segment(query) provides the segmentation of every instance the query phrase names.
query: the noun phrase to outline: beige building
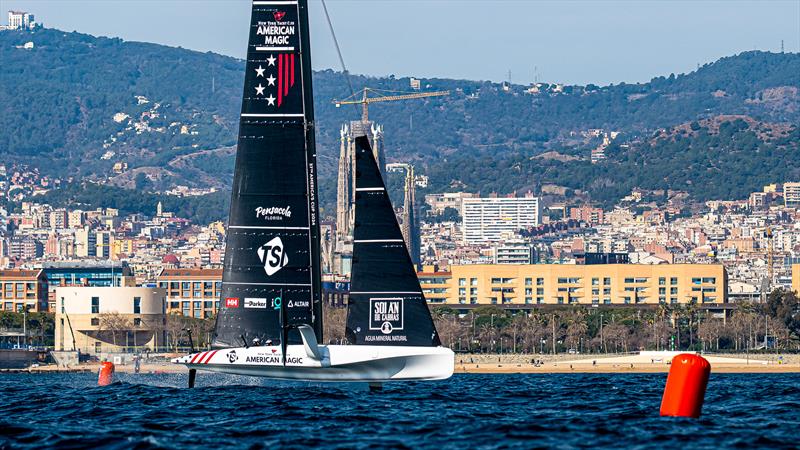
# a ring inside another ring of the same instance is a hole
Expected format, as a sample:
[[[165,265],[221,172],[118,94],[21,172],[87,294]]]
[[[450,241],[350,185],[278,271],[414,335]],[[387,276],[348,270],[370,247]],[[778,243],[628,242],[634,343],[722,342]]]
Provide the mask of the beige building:
[[[431,266],[427,266],[418,274],[427,302],[434,304],[461,305],[554,305],[565,304],[602,305],[632,305],[683,304],[695,301],[699,304],[721,304],[727,302],[727,274],[723,265],[677,264],[646,265],[630,264],[574,265],[538,264],[530,265],[518,264],[492,265],[452,265],[449,272],[435,272]]]
[[[792,290],[800,294],[800,264],[793,264],[792,267]]]
[[[153,349],[165,345],[164,328],[166,317],[166,294],[164,289],[145,287],[58,287],[55,292],[56,302],[55,325],[55,349],[59,351],[73,351],[77,349],[85,353],[114,352],[132,348],[141,349]]]
[[[790,182],[783,185],[783,193],[786,207],[800,208],[800,182]]]

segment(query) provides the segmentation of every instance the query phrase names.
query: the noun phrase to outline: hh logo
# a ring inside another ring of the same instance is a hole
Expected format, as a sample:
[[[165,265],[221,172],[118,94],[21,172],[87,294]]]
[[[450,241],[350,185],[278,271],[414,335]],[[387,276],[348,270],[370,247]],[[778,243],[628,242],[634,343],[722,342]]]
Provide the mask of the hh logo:
[[[264,266],[265,271],[268,276],[273,275],[288,264],[288,256],[285,251],[283,243],[279,237],[276,237],[260,247],[257,252],[260,260]]]
[[[286,13],[283,11],[277,11],[273,12],[274,19],[278,22],[279,22],[282,20]]]
[[[239,306],[239,298],[232,297],[230,298],[226,298],[225,301],[225,306],[228,308],[238,308]]]

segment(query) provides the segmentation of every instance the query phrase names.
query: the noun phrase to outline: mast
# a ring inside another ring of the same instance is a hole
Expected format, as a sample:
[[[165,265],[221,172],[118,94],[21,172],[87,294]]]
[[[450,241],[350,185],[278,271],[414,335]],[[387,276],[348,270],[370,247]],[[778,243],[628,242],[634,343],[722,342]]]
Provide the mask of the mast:
[[[355,148],[356,156],[355,213],[353,260],[346,330],[346,337],[352,345],[440,346],[440,340],[424,297],[413,265],[367,136],[356,137]]]
[[[253,1],[248,45],[245,80],[224,264],[222,294],[214,334],[213,347],[237,347],[257,341],[287,344],[286,329],[303,324],[312,325],[318,340],[322,341],[322,309],[320,291],[320,248],[316,172],[316,161],[307,0]],[[300,342],[296,332],[288,335],[288,341]]]

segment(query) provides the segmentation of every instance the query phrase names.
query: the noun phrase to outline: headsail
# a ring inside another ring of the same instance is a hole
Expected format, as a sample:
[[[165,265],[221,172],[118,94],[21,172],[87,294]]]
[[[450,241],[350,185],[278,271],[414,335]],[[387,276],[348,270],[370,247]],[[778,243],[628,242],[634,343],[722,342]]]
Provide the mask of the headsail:
[[[440,341],[424,297],[386,189],[367,137],[356,137],[356,192],[353,259],[351,277],[351,290],[348,305],[346,336],[350,344],[375,345],[430,346],[440,346]]]
[[[316,185],[316,159],[309,45],[307,0],[253,1],[248,45],[245,82],[224,266],[222,296],[214,334],[213,347],[239,347],[256,339],[279,341],[282,335],[283,325],[312,325],[318,340],[322,340],[322,320],[320,295],[319,236]],[[282,303],[286,318],[280,318]]]

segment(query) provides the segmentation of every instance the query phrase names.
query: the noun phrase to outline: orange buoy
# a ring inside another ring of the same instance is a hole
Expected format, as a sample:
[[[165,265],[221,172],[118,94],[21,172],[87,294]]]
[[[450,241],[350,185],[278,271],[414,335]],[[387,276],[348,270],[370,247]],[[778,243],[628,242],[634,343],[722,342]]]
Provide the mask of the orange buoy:
[[[710,373],[710,363],[704,358],[695,354],[677,354],[672,360],[660,408],[660,416],[666,416],[687,417],[698,418],[701,414],[702,407]]]
[[[113,382],[113,378],[115,367],[112,362],[105,361],[101,365],[98,376],[98,386],[105,386],[109,385]]]

